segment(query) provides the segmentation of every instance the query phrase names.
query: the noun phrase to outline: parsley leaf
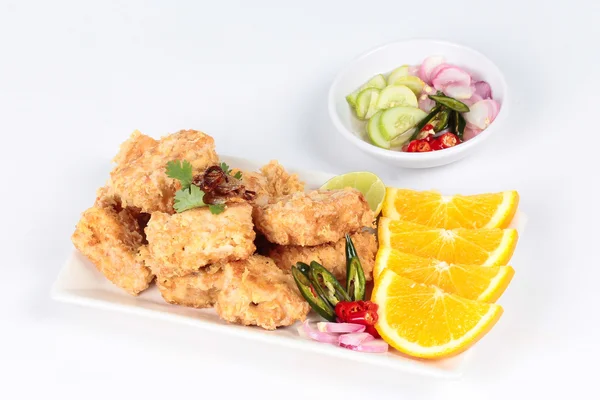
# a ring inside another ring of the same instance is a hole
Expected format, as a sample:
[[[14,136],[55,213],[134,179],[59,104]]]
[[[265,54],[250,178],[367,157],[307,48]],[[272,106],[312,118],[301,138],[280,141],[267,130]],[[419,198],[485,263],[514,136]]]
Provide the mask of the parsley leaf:
[[[221,162],[220,167],[223,171],[225,174],[229,174],[231,171],[230,167],[225,162]]]
[[[196,186],[192,185],[188,187],[190,188],[178,190],[175,194],[174,203],[174,210],[178,213],[195,208],[206,206],[207,205],[203,202],[203,198],[205,193]]]
[[[193,178],[192,166],[190,162],[186,161],[172,160],[167,163],[166,169],[166,173],[168,177],[179,180],[181,184],[183,190],[189,189],[191,185]]]
[[[242,175],[241,171],[238,171],[234,176],[234,178],[239,179],[243,178],[242,177]]]
[[[215,205],[209,205],[209,209],[211,213],[216,215],[221,213],[224,211],[225,207],[223,204],[217,204]]]

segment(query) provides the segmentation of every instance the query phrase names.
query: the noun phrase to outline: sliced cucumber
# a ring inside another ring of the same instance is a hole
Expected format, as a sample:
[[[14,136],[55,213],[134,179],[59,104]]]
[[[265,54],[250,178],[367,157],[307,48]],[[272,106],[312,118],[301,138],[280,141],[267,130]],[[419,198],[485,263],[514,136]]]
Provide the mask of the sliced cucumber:
[[[380,110],[373,115],[370,119],[367,124],[367,132],[370,139],[373,144],[377,146],[382,148],[389,149],[391,145],[389,141],[384,139],[380,129],[380,122],[381,116],[384,111]]]
[[[422,80],[415,76],[405,76],[397,79],[393,84],[396,85],[403,85],[409,87],[417,96],[421,93],[425,86],[425,84]]]
[[[418,108],[413,107],[397,106],[383,111],[380,120],[379,128],[384,139],[390,141],[399,135],[414,127],[418,122],[427,116],[428,114]]]
[[[409,72],[409,65],[404,65],[402,66],[397,68],[392,71],[388,77],[387,81],[388,85],[396,84],[395,83],[396,80],[402,77],[408,76]]]
[[[382,89],[386,86],[386,81],[383,75],[379,74],[370,79],[369,81],[364,84],[358,89],[352,93],[345,97],[347,101],[351,106],[355,107],[357,99],[359,93],[365,89],[369,88],[373,88]]]
[[[376,112],[376,108],[377,100],[379,96],[379,89],[373,88],[367,88],[361,91],[360,91],[357,97],[355,109],[357,117],[364,120],[369,118]]]
[[[377,103],[378,109],[386,109],[397,106],[418,107],[418,101],[416,96],[411,89],[406,86],[400,85],[391,85],[393,86],[388,86],[381,91]]]

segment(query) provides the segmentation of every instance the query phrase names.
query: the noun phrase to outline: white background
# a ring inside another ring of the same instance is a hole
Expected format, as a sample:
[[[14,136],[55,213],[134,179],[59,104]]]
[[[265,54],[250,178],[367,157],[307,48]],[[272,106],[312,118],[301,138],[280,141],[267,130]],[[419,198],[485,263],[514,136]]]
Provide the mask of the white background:
[[[600,84],[598,79],[600,10],[597,1],[336,1],[214,1],[206,2],[82,2],[0,2],[0,163],[2,173],[0,357],[2,399],[61,397],[67,399],[126,398],[249,398],[254,399],[372,398],[459,399],[532,398],[597,394],[599,320],[598,203]],[[416,188],[436,188],[450,193],[518,189],[530,221],[513,261],[517,274],[501,302],[506,312],[496,328],[478,344],[462,381],[443,381],[401,375],[214,335],[189,327],[56,303],[49,299],[49,289],[71,248],[70,236],[80,213],[93,202],[95,189],[105,181],[119,144],[136,128],[155,137],[184,128],[200,129],[214,136],[220,153],[265,160],[276,158],[288,166],[339,172],[371,169],[388,183]],[[359,54],[383,43],[410,37],[431,37],[460,42],[486,53],[505,73],[514,103],[504,130],[480,153],[448,167],[416,171],[391,168],[363,156],[336,134],[326,115],[326,92],[337,71]]]

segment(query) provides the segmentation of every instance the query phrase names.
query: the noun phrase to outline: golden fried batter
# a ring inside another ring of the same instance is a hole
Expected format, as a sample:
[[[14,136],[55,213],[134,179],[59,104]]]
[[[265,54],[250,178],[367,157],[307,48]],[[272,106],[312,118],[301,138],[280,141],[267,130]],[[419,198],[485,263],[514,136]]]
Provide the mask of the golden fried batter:
[[[213,263],[245,259],[255,252],[255,246],[253,242],[255,238],[251,216],[252,208],[248,203],[240,202],[228,205],[222,213],[216,215],[211,213],[207,207],[198,208],[172,215],[160,212],[152,213],[151,218],[145,230],[148,242],[149,255],[151,259],[150,266],[155,274],[162,277],[181,276],[196,272],[202,267]]]
[[[158,143],[155,139],[143,134],[139,131],[135,130],[127,141],[121,144],[118,154],[113,158],[113,162],[118,165],[121,164],[126,164],[140,157],[145,153],[152,150]]]
[[[262,175],[266,178],[267,190],[271,197],[278,197],[304,191],[304,182],[301,182],[296,174],[289,174],[282,165],[275,160],[274,159],[260,169]]]
[[[289,174],[277,161],[273,160],[260,169],[261,173],[234,169],[233,174],[239,170],[242,174],[241,180],[246,189],[256,193],[256,197],[253,201],[253,204],[260,205],[265,205],[273,198],[304,191],[304,183],[299,180],[297,174]]]
[[[188,160],[192,165],[194,174],[198,174],[208,167],[218,162],[218,157],[215,151],[213,138],[201,132],[192,130],[184,130],[162,138],[155,146],[149,145],[150,141],[139,136],[130,138],[123,146],[116,158],[118,163],[111,173],[111,185],[114,193],[120,197],[124,206],[140,208],[142,212],[151,213],[157,211],[169,213],[173,213],[173,198],[180,185],[178,181],[167,177],[165,170],[166,164],[173,160]]]
[[[202,268],[197,272],[183,276],[169,278],[157,277],[156,282],[162,296],[168,303],[181,305],[189,307],[202,308],[212,307],[216,302],[218,294],[222,287],[223,281],[223,273],[219,264]]]
[[[117,210],[111,207],[93,206],[84,212],[72,236],[72,240],[76,248],[89,259],[97,268],[103,274],[112,282],[132,295],[136,295],[148,287],[154,276],[148,268],[137,257],[138,251],[143,242],[143,238],[138,222],[128,209]]]
[[[270,242],[283,245],[292,245],[313,246],[330,242],[336,242],[347,233],[352,233],[363,227],[372,225],[374,216],[362,194],[356,189],[347,188],[340,190],[318,190],[307,193],[299,192],[276,199],[273,203],[257,208],[254,214],[254,219],[256,227]]]
[[[263,256],[255,255],[246,260],[227,263],[222,267],[224,275],[223,288],[218,296],[215,308],[219,316],[229,322],[247,325],[256,325],[266,329],[273,330],[280,326],[288,326],[297,321],[303,321],[310,309],[308,305],[301,296],[291,275],[279,269],[271,259]]]
[[[270,250],[268,254],[282,270],[291,271],[291,266],[299,262],[303,262],[308,264],[312,261],[318,262],[330,271],[339,280],[344,282],[346,278],[346,273],[345,238],[339,239],[339,241],[316,246],[284,246],[276,245]],[[359,232],[351,235],[351,238],[359,256],[365,275],[367,281],[372,280],[372,272],[377,251],[377,242],[374,234],[369,232]]]

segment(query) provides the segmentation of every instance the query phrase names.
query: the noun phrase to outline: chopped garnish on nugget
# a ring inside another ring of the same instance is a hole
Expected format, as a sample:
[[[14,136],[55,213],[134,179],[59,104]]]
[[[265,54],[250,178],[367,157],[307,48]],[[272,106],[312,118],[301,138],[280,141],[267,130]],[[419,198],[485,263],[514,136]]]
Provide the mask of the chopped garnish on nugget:
[[[156,212],[152,214],[145,231],[147,237],[149,254],[152,260],[150,265],[155,274],[164,277],[181,276],[196,272],[201,268],[212,263],[246,259],[255,252],[254,240],[256,235],[253,229],[252,218],[252,207],[244,202],[227,205],[222,213],[215,215],[207,207],[197,208],[181,213],[171,215],[166,213]]]
[[[272,203],[256,208],[254,214],[254,219],[256,227],[270,242],[282,245],[292,245],[311,246],[338,241],[347,233],[354,233],[363,227],[372,225],[374,217],[373,213],[363,195],[356,189],[347,188],[340,190],[317,190],[306,193],[300,192],[278,198]]]
[[[254,255],[246,260],[226,263],[222,266],[223,272],[223,288],[218,296],[215,308],[219,316],[229,322],[247,325],[256,325],[269,330],[273,330],[280,326],[288,326],[298,321],[304,321],[310,308],[299,293],[296,285],[291,275],[278,268],[270,258],[258,255]]]
[[[151,213],[157,211],[168,213],[175,213],[173,208],[175,192],[181,187],[178,181],[167,176],[165,167],[168,162],[174,160],[186,160],[191,163],[193,174],[202,173],[208,166],[218,163],[218,157],[215,150],[213,138],[201,132],[193,130],[184,130],[162,138],[153,146],[138,146],[126,145],[121,150],[122,156],[117,156],[117,164],[111,173],[110,185],[115,194],[119,196],[124,206],[137,207],[143,212]],[[133,155],[139,155],[136,159]]]

